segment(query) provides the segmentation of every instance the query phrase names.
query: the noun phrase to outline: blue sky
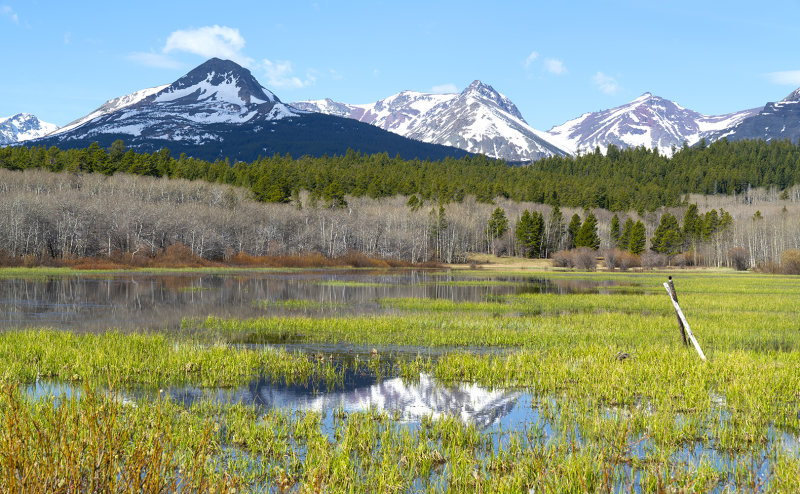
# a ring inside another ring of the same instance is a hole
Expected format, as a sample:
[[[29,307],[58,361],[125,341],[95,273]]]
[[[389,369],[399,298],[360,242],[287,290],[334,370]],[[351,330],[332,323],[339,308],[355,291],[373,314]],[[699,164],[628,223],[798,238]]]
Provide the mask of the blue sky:
[[[406,89],[428,92],[458,92],[478,78],[512,99],[530,124],[543,131],[581,114],[623,104],[648,91],[702,113],[720,114],[758,106],[783,98],[800,84],[800,1],[723,2],[683,1],[419,1],[282,1],[188,2],[174,1],[82,2],[0,0],[0,117],[26,111],[61,126],[88,113],[108,99],[148,87],[170,83],[211,56],[229,57],[247,66],[261,83],[287,102],[328,97],[350,103],[368,103]]]

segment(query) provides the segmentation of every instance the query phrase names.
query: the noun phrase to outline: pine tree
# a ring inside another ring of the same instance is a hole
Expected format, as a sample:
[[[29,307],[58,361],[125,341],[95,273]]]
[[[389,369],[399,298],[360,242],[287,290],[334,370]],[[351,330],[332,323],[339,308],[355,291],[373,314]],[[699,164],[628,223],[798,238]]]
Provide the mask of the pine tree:
[[[644,224],[640,221],[636,221],[631,230],[630,238],[628,246],[628,250],[633,254],[640,254],[645,251],[646,241],[646,230]]]
[[[617,248],[619,247],[620,235],[621,237],[620,224],[619,219],[616,213],[612,217],[610,228],[610,236],[611,246]]]
[[[629,216],[625,222],[618,243],[618,247],[623,250],[629,250],[630,241],[632,230],[634,226],[634,222]]]
[[[533,218],[537,216],[542,217],[536,211],[532,214],[526,209],[522,215],[515,228],[515,237],[518,243],[522,256],[530,258],[538,257],[541,238],[541,220],[538,222]]]
[[[576,237],[575,242],[575,247],[588,247],[594,250],[598,249],[600,245],[600,239],[597,232],[597,220],[593,213],[590,212],[583,223]]]
[[[651,240],[651,250],[670,256],[679,253],[682,243],[681,229],[676,218],[670,213],[664,213],[661,217],[658,227],[657,227]]]
[[[569,249],[576,247],[576,239],[581,228],[581,221],[580,217],[576,212],[572,217],[567,230],[567,243],[566,248]]]
[[[492,254],[496,253],[494,243],[495,240],[503,236],[508,229],[508,220],[503,209],[498,206],[493,212],[488,222],[486,232],[488,247],[491,247]]]
[[[698,212],[698,208],[696,204],[690,204],[687,209],[684,215],[682,233],[684,245],[685,249],[692,249],[700,234],[701,224],[701,220]]]

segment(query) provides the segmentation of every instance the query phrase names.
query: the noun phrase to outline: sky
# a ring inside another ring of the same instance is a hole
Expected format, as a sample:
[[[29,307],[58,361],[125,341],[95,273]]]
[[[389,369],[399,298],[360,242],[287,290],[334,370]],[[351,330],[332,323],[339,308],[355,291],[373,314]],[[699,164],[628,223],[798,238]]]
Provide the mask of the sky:
[[[284,102],[326,98],[348,103],[369,103],[404,90],[427,92],[459,92],[476,79],[490,85],[513,101],[529,124],[543,131],[585,113],[622,105],[648,91],[706,115],[730,113],[782,99],[800,85],[800,0],[707,2],[702,0],[516,1],[398,1],[214,1],[86,1],[0,0],[0,117],[26,112],[61,126],[87,114],[111,98],[174,81],[210,57],[229,58],[249,68],[254,76]]]

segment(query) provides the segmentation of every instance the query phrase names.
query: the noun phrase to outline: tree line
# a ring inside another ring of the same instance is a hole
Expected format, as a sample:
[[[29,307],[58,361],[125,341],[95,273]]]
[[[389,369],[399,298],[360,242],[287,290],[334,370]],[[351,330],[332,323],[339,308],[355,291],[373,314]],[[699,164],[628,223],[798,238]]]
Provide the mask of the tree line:
[[[441,203],[411,195],[375,199],[345,195],[337,206],[313,196],[302,190],[290,204],[257,202],[248,189],[204,182],[120,174],[54,173],[38,170],[12,171],[0,169],[0,263],[4,256],[13,261],[86,257],[153,256],[176,244],[184,244],[192,254],[208,259],[227,260],[238,254],[277,256],[316,253],[335,258],[356,251],[372,257],[410,261],[465,262],[474,251],[506,255],[547,258],[576,247],[592,249],[595,257],[613,250],[626,250],[632,255],[663,255],[669,262],[719,266],[730,265],[744,256],[748,267],[778,261],[785,250],[800,248],[800,206],[790,199],[768,198],[753,192],[738,198],[726,196],[704,196],[687,206],[640,213],[552,206],[498,198],[493,205],[466,196],[461,202]],[[790,198],[800,193],[800,185],[788,190]]]
[[[485,204],[504,199],[566,207],[606,209],[612,211],[654,211],[660,207],[675,207],[688,204],[684,197],[691,193],[714,195],[741,195],[754,188],[774,187],[788,194],[791,187],[800,183],[800,148],[788,141],[728,141],[723,139],[707,146],[704,141],[694,147],[683,147],[670,158],[645,148],[620,149],[612,145],[604,155],[600,150],[576,156],[546,158],[527,166],[513,166],[481,155],[437,161],[405,160],[382,153],[369,155],[348,151],[345,155],[320,157],[279,155],[261,158],[249,163],[224,160],[208,161],[195,159],[182,154],[175,159],[166,148],[154,153],[138,153],[126,148],[122,141],[116,141],[107,149],[94,144],[84,149],[61,150],[55,147],[0,147],[0,167],[13,170],[38,169],[112,175],[116,173],[199,180],[247,188],[259,202],[285,203],[294,202],[301,192],[307,191],[313,199],[336,205],[344,205],[344,196],[378,198],[401,195],[444,204],[463,201],[467,196]]]

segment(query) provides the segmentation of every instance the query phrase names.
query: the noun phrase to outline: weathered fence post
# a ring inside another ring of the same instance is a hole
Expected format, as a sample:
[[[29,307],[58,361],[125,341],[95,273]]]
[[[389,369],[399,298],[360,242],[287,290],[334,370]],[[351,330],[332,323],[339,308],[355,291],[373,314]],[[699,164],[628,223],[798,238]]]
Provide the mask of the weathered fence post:
[[[673,296],[673,292],[671,291],[669,282],[665,282],[663,285],[669,295],[679,319],[682,323],[683,327],[688,338],[691,342],[702,360],[707,360],[699,344],[694,336],[686,319],[677,301]]]
[[[682,339],[684,345],[687,346],[688,344],[687,338],[684,326],[682,321],[676,309],[676,316],[678,324]],[[673,281],[671,275],[668,278],[669,289],[672,300],[676,303],[678,303],[678,298],[674,286]]]

